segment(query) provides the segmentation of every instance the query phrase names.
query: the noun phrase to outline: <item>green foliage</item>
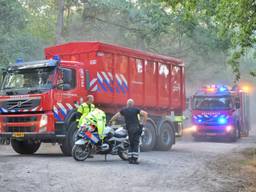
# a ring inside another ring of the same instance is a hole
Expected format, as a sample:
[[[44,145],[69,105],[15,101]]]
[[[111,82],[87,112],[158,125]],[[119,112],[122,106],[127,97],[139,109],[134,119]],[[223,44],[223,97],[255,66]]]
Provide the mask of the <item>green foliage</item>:
[[[252,47],[255,42],[255,34],[250,33],[255,29],[255,5],[252,0],[181,0],[183,1],[174,0],[65,0],[64,21],[64,28],[63,37],[64,41],[91,41],[97,40],[106,42],[119,44],[130,47],[182,58],[186,64],[186,74],[189,83],[193,82],[212,81],[219,79],[225,81],[230,81],[230,75],[226,64],[228,53],[233,53],[228,62],[236,75],[236,79],[240,78],[240,70],[239,63],[241,56],[247,52],[248,47]],[[44,47],[54,43],[56,38],[56,23],[58,12],[58,0],[0,0],[0,62],[5,65],[14,61],[18,56],[28,60],[42,57]],[[233,51],[229,50],[233,45]]]
[[[1,43],[0,52],[0,67],[4,66],[14,62],[19,57],[28,60],[30,60],[36,57],[42,57],[42,46],[40,40],[29,33],[26,32],[27,22],[29,15],[28,13],[20,3],[14,0],[0,0],[0,45]]]
[[[198,18],[198,14],[207,18],[216,27],[217,31],[216,31],[225,42],[230,39],[231,44],[226,47],[234,50],[228,61],[232,69],[235,76],[235,81],[240,80],[240,73],[239,66],[241,62],[241,58],[251,49],[255,49],[256,37],[255,30],[256,32],[256,5],[255,0],[208,0],[210,1],[202,0],[185,0],[181,1],[161,0],[167,3],[171,7],[176,9],[181,7],[184,8],[187,13],[188,18],[190,19],[194,17]],[[253,76],[254,72],[251,73]]]
[[[9,33],[9,32],[17,30],[23,29],[25,25],[25,17],[26,15],[21,6],[16,0],[8,0],[10,1],[4,0],[0,0],[0,30],[1,34]]]

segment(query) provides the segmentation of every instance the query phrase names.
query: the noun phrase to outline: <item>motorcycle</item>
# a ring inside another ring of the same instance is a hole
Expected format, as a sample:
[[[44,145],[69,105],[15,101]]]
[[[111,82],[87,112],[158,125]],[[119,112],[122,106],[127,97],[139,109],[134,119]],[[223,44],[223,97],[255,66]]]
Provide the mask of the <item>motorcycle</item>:
[[[79,161],[83,161],[87,159],[91,153],[95,151],[98,154],[104,154],[106,159],[107,154],[116,155],[117,155],[123,160],[128,160],[128,155],[129,141],[127,131],[122,127],[120,127],[106,126],[103,132],[103,139],[100,139],[100,137],[95,126],[86,124],[88,125],[81,126],[78,131],[76,140],[72,150],[72,155],[75,160]]]

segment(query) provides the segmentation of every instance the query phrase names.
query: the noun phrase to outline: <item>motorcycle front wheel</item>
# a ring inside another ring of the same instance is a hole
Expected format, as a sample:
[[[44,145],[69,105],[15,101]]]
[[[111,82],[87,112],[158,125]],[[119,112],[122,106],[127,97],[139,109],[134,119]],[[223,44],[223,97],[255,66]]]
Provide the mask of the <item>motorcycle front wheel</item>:
[[[91,152],[91,148],[92,149],[89,143],[88,143],[84,145],[76,145],[76,144],[73,146],[72,153],[73,158],[77,161],[83,161],[87,159]]]
[[[128,159],[128,148],[127,150],[119,149],[118,151],[118,155],[122,160],[127,161]]]

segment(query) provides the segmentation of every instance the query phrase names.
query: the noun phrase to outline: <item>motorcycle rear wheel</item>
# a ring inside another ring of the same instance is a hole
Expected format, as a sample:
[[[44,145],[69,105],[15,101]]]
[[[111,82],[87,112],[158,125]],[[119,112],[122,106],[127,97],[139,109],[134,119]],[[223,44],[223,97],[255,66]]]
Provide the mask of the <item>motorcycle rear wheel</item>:
[[[88,144],[82,145],[76,145],[76,144],[73,146],[72,153],[73,158],[77,161],[83,161],[87,159],[91,152],[92,147],[91,149],[90,144],[86,143]]]

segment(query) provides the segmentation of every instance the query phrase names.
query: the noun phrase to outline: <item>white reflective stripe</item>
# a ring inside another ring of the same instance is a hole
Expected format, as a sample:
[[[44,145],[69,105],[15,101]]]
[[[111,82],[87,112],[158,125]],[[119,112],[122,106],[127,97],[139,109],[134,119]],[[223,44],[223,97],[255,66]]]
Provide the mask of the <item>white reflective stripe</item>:
[[[119,84],[122,84],[122,81],[118,75],[117,74],[115,75],[117,80],[118,80]]]
[[[67,114],[67,110],[66,109],[62,104],[63,103],[57,103],[57,104],[62,110],[65,114]]]
[[[24,112],[28,112],[30,110],[26,109],[24,110],[22,111]]]
[[[206,115],[204,116],[208,118],[210,116]]]
[[[110,75],[111,80],[113,80],[113,76],[111,72],[108,72],[109,77]]]
[[[127,81],[123,74],[120,74],[121,77],[125,84],[127,85]]]
[[[103,78],[101,77],[100,73],[97,73],[97,76],[100,81],[103,82]]]
[[[95,78],[91,80],[90,83],[90,87],[94,86],[93,85],[97,80],[97,78]]]
[[[36,107],[32,109],[32,111],[36,111],[38,107]]]
[[[40,110],[41,111],[44,109],[41,107]]]
[[[75,103],[77,104],[74,104],[77,109],[79,106],[79,104]]]
[[[11,112],[15,112],[15,110],[11,110]]]
[[[54,105],[53,107],[53,111],[57,114],[58,114],[58,111],[56,107]]]
[[[8,112],[6,109],[2,108],[3,113],[4,112]]]
[[[97,91],[98,87],[97,85],[90,91],[94,91],[92,92]]]
[[[102,73],[104,77],[107,81],[109,84],[110,80],[106,74],[107,73],[103,72]]]
[[[66,103],[66,104],[71,111],[73,108],[71,104],[70,103]]]

